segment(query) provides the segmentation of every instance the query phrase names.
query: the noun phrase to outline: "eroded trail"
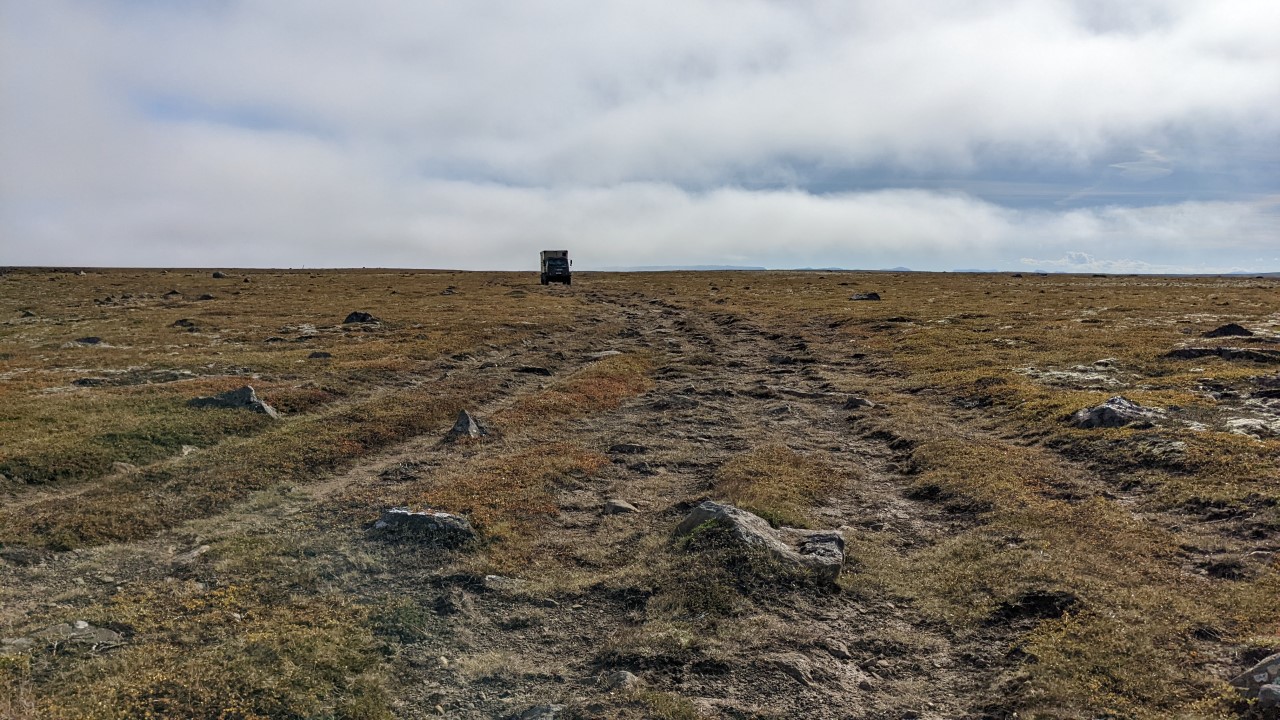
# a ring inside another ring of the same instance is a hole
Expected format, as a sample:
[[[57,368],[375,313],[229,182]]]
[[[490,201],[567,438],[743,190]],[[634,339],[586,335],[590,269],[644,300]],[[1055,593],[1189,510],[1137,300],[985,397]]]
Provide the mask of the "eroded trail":
[[[418,442],[331,482],[349,492],[353,483],[383,483],[407,462],[416,474],[448,474],[486,454],[566,440],[606,454],[610,463],[597,473],[558,480],[554,496],[559,512],[539,536],[534,562],[512,574],[516,583],[479,577],[417,556],[389,554],[381,585],[364,588],[369,594],[388,587],[434,610],[426,620],[432,630],[405,648],[398,673],[405,681],[399,710],[405,717],[430,716],[437,708],[458,716],[499,717],[545,702],[605,714],[646,707],[600,688],[597,679],[620,669],[639,675],[648,692],[676,698],[711,716],[804,715],[829,718],[980,717],[993,702],[1016,632],[1003,627],[958,635],[888,590],[859,582],[858,542],[852,542],[844,587],[839,593],[808,590],[758,593],[729,617],[710,623],[705,617],[658,616],[645,606],[664,591],[645,568],[651,557],[667,553],[672,529],[699,500],[718,499],[714,480],[725,463],[759,448],[778,447],[819,462],[841,479],[839,489],[810,510],[814,526],[838,529],[904,559],[946,539],[972,521],[909,493],[909,442],[881,429],[875,418],[893,410],[892,399],[873,408],[845,407],[854,390],[875,385],[849,360],[826,356],[797,336],[769,332],[732,313],[703,314],[645,296],[595,292],[586,296],[617,329],[611,336],[565,335],[507,358],[503,364],[544,363],[550,352],[564,370],[602,351],[644,354],[654,360],[654,388],[617,408],[461,451],[446,445]],[[626,500],[640,512],[607,516],[601,510],[609,499]],[[481,417],[499,408],[480,408]]]

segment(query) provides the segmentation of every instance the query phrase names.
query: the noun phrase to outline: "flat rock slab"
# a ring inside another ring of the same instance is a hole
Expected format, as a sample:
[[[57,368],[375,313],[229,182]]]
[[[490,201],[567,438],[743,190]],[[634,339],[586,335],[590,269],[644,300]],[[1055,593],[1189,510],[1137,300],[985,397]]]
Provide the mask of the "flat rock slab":
[[[412,512],[405,508],[393,508],[384,512],[374,526],[375,530],[399,536],[411,536],[442,547],[451,548],[458,548],[475,542],[478,537],[471,524],[466,518],[448,513],[432,511]]]
[[[274,419],[280,419],[277,411],[258,397],[254,389],[250,386],[245,386],[240,388],[209,397],[197,397],[187,402],[188,406],[198,408],[244,409],[264,414]]]
[[[706,523],[717,522],[727,527],[741,544],[768,550],[780,559],[812,572],[820,579],[834,583],[841,572],[845,558],[843,537],[838,532],[804,530],[792,528],[773,529],[763,518],[729,504],[705,501],[692,510],[675,530],[675,537],[685,536]]]
[[[1218,357],[1231,361],[1248,361],[1266,364],[1280,364],[1280,350],[1226,347],[1198,348],[1181,348],[1166,353],[1163,357],[1173,359],[1197,359],[1207,357]]]
[[[15,655],[48,648],[56,650],[76,649],[94,652],[113,648],[125,644],[126,640],[122,635],[106,628],[96,627],[84,621],[77,621],[73,623],[58,623],[24,637],[0,639],[0,656]]]
[[[548,368],[537,366],[522,366],[514,369],[513,372],[528,374],[551,377],[552,373]]]
[[[858,293],[851,296],[849,300],[858,301],[880,301],[882,298],[877,292],[869,292],[867,293]]]

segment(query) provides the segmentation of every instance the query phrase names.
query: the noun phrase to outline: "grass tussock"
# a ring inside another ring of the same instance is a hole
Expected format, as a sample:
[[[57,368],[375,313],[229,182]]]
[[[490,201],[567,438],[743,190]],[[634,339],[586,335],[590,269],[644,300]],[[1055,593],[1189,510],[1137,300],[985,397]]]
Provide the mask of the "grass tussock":
[[[548,419],[565,419],[613,409],[629,398],[642,394],[653,386],[651,378],[652,362],[648,357],[639,355],[621,355],[606,358],[595,362],[542,392],[521,398],[514,405],[497,416],[496,421],[505,425],[518,426],[533,422],[544,422]]]
[[[772,526],[810,527],[808,511],[845,485],[846,479],[825,463],[799,454],[782,445],[768,445],[736,456],[722,466],[717,474],[714,491],[738,506],[765,518]]]

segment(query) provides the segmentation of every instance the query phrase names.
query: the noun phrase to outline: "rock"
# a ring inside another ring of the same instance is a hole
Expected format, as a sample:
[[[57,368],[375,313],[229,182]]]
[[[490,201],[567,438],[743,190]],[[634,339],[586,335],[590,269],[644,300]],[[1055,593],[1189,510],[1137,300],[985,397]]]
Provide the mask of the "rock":
[[[534,366],[522,366],[514,369],[514,372],[544,376],[551,376],[552,372],[548,369],[544,367]]]
[[[493,592],[504,593],[516,592],[521,590],[527,585],[526,581],[515,578],[497,575],[485,575],[481,583],[485,589]]]
[[[1275,653],[1261,660],[1252,667],[1229,681],[1231,685],[1251,695],[1260,691],[1263,686],[1276,684],[1280,679],[1280,653]]]
[[[466,592],[459,588],[450,588],[437,598],[434,607],[436,613],[443,616],[470,614],[474,609],[474,602]]]
[[[473,438],[477,438],[487,434],[466,409],[459,412],[456,422],[447,435],[447,439],[455,439],[464,437]]]
[[[864,408],[872,408],[876,407],[875,403],[867,399],[855,396],[849,396],[843,404],[843,409],[850,410]]]
[[[375,323],[379,323],[382,321],[369,313],[361,311],[353,311],[344,319],[343,324]]]
[[[621,351],[613,350],[602,351],[588,354],[585,359],[592,360],[601,360],[610,357],[619,356],[623,354]]]
[[[193,328],[196,327],[195,322],[189,319],[183,318],[175,321],[169,326],[172,327]]]
[[[1241,360],[1267,364],[1280,364],[1280,350],[1224,347],[1202,348],[1180,348],[1169,352],[1161,357],[1176,359],[1196,359],[1215,356],[1231,361]]]
[[[210,550],[210,545],[201,545],[193,549],[184,553],[175,556],[171,562],[177,566],[185,566],[194,563],[197,559]]]
[[[184,457],[200,450],[200,448],[195,446],[189,445],[182,445],[180,449],[180,454]]]
[[[32,634],[26,639],[32,642],[26,646],[33,649],[38,646],[51,647],[56,650],[74,649],[85,650],[92,652],[113,648],[124,644],[126,640],[120,634],[108,629],[94,626],[84,621],[78,621],[74,624],[62,623],[51,626]]]
[[[126,462],[117,461],[112,463],[112,471],[116,473],[124,474],[136,472],[138,470],[137,466]]]
[[[880,295],[875,292],[869,292],[867,293],[858,293],[851,296],[849,300],[858,301],[880,301],[881,299]]]
[[[822,643],[822,647],[835,658],[845,660],[852,659],[853,656],[844,642],[834,638],[826,638]]]
[[[600,679],[598,684],[608,691],[622,691],[631,690],[637,688],[641,683],[640,679],[630,671],[620,670],[605,674]]]
[[[614,498],[606,501],[603,507],[603,513],[607,515],[637,513],[638,509],[627,501]]]
[[[454,286],[449,286],[440,292],[440,295],[444,296],[448,296],[457,294],[457,288]]]
[[[227,277],[227,275],[220,271],[216,271],[212,273],[211,277],[215,279],[223,279]]]
[[[1253,332],[1236,323],[1230,323],[1206,332],[1201,336],[1208,338],[1224,337],[1253,336]]]
[[[645,446],[633,443],[623,443],[610,446],[608,450],[609,454],[642,454],[648,452],[649,448]]]
[[[822,580],[834,583],[841,571],[844,561],[844,539],[838,532],[803,530],[791,528],[774,529],[761,517],[728,504],[705,501],[692,510],[688,516],[676,527],[675,536],[685,536],[706,523],[715,522],[726,526],[738,541],[745,545],[765,549],[784,561],[809,570]]]
[[[434,545],[450,548],[459,548],[474,542],[479,538],[470,523],[466,518],[448,513],[434,511],[412,512],[405,508],[393,508],[384,512],[373,529],[401,535],[411,535],[418,536]]]
[[[1071,422],[1077,427],[1086,429],[1099,428],[1113,428],[1132,425],[1141,428],[1153,426],[1152,420],[1162,417],[1165,412],[1160,409],[1141,406],[1121,396],[1116,396],[1095,407],[1081,409],[1072,415]]]
[[[1258,695],[1256,708],[1260,710],[1268,710],[1280,708],[1280,684],[1269,684],[1261,687]]]
[[[1258,418],[1234,418],[1226,421],[1225,425],[1229,432],[1237,434],[1246,435],[1260,439],[1265,439],[1280,436],[1280,421],[1273,420],[1269,421]]]
[[[79,378],[72,381],[72,386],[83,387],[98,387],[107,385],[110,381],[106,378],[98,377],[88,377],[84,378]]]
[[[21,311],[19,316],[22,318],[27,318],[36,317],[35,313],[29,310],[25,309]]]
[[[246,409],[267,415],[273,419],[279,419],[279,415],[274,408],[258,398],[254,389],[249,385],[210,397],[198,397],[188,401],[188,406],[198,408],[209,408]]]
[[[198,301],[210,301],[216,299],[214,295],[206,293],[199,296],[197,298]]]
[[[812,686],[814,682],[810,663],[807,658],[797,654],[789,654],[772,660],[772,665],[802,685],[806,686]]]
[[[183,297],[183,294],[175,289],[167,292],[162,296],[163,299],[168,300],[174,300]]]
[[[332,354],[328,352],[324,351],[314,351],[308,355],[308,359],[327,359],[332,358]]]
[[[95,345],[102,344],[103,342],[102,338],[95,336],[86,336],[75,340],[76,343],[91,345]]]

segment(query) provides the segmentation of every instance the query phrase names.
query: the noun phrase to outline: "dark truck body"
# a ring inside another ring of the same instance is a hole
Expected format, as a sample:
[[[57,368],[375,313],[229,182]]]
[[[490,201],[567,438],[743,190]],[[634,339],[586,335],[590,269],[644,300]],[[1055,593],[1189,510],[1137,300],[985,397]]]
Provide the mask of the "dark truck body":
[[[571,284],[571,262],[568,257],[568,250],[545,250],[541,252],[540,265],[541,271],[540,280],[542,285],[546,285],[552,282],[561,282],[567,285]]]

